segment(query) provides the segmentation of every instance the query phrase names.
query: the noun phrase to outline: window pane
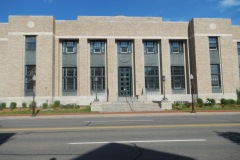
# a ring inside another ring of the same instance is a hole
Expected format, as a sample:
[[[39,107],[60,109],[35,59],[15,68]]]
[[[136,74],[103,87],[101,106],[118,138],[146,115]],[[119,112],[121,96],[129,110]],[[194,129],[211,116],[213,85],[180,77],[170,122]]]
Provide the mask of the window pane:
[[[184,89],[185,87],[185,80],[184,75],[185,77],[184,72],[184,66],[171,66],[171,76],[172,88],[175,89]]]
[[[63,89],[66,90],[76,90],[77,88],[77,68],[75,67],[64,67],[63,70]]]
[[[158,71],[158,67],[156,66],[146,66],[145,69],[145,88],[148,89],[159,89],[159,82]]]

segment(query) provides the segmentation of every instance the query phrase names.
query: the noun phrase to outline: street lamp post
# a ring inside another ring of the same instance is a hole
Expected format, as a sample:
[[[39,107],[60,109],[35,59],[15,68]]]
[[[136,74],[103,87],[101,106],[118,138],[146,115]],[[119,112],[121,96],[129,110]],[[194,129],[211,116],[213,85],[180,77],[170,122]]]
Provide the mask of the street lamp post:
[[[96,76],[94,80],[95,80],[95,85],[96,97],[94,101],[99,101],[99,99],[97,97],[97,86],[98,78]]]
[[[35,102],[36,90],[36,86],[35,88],[36,84],[36,78],[35,74],[32,78],[33,84],[33,98],[32,111],[32,117],[36,116],[35,111]]]
[[[193,81],[194,77],[191,73],[190,77],[191,83],[191,89],[192,103],[192,109],[191,113],[196,113],[194,105],[194,96],[193,98],[194,92],[194,88]]]
[[[163,93],[164,95],[163,100],[167,100],[166,96],[165,95],[165,76],[162,76],[163,86]]]

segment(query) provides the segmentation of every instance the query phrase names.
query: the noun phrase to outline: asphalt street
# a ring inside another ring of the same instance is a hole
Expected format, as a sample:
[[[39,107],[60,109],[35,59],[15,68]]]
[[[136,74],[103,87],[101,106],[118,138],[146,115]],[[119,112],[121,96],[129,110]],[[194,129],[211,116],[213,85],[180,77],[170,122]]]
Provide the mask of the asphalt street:
[[[171,114],[167,115],[151,114],[130,114],[110,115],[61,116],[29,117],[0,117],[0,160],[24,160],[28,159],[43,160],[104,160],[159,160],[166,159],[189,160],[197,159],[200,160],[240,160],[240,114]]]

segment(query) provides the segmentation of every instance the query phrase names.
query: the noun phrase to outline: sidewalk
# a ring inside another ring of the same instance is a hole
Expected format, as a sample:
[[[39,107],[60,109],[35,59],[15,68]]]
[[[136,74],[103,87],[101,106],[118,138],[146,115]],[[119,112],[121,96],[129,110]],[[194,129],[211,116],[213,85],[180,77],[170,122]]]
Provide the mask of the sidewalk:
[[[205,115],[224,115],[229,114],[227,115],[239,114],[240,116],[240,110],[204,110],[202,111],[196,111],[196,113],[190,113],[190,111],[156,111],[136,112],[112,112],[92,113],[88,113],[68,114],[41,114],[34,117],[33,117],[30,115],[1,115],[0,119],[52,119],[57,118],[55,119],[64,118],[74,118],[93,117],[120,117],[143,116],[184,116]]]

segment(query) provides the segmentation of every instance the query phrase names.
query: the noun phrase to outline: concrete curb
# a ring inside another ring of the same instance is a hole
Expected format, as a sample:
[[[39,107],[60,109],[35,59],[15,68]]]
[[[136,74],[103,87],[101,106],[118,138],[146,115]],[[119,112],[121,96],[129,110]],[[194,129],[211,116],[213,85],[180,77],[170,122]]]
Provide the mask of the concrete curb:
[[[54,114],[38,115],[34,117],[33,117],[30,115],[5,115],[0,117],[0,119],[50,119],[69,118],[75,118],[94,117],[129,117],[133,116],[137,117],[144,116],[184,116],[205,115],[229,115],[240,114],[240,110],[236,111],[237,110],[232,111],[232,110],[206,111],[207,110],[203,111],[198,111],[195,113],[190,113],[190,111],[158,111],[150,112],[152,111],[146,112],[110,112],[94,113],[90,113],[70,114]]]

